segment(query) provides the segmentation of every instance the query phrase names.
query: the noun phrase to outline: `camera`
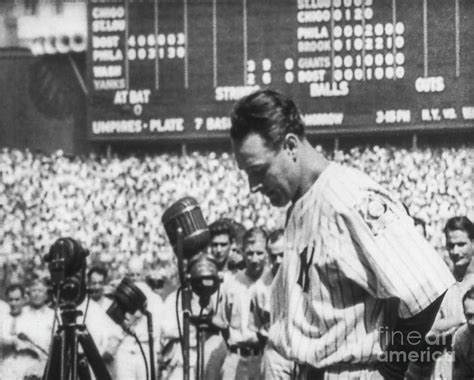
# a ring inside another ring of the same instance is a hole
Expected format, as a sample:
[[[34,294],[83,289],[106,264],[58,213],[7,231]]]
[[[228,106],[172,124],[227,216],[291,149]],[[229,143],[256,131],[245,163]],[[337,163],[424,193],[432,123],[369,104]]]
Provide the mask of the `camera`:
[[[72,304],[76,307],[83,302],[87,294],[86,281],[86,258],[90,252],[84,248],[74,239],[68,237],[58,239],[50,248],[49,252],[44,256],[44,260],[48,263],[48,267],[51,277],[53,287],[53,291],[59,304]]]
[[[87,294],[86,281],[86,258],[89,252],[74,239],[68,237],[57,239],[43,258],[48,264],[53,290],[57,304],[61,310],[61,320],[54,335],[48,360],[43,377],[44,380],[75,379],[80,370],[85,376],[90,375],[88,367],[83,365],[84,360],[78,350],[79,345],[96,378],[103,380],[112,380],[107,368],[92,338],[84,324],[76,322],[77,317],[83,314],[77,308],[85,299]]]

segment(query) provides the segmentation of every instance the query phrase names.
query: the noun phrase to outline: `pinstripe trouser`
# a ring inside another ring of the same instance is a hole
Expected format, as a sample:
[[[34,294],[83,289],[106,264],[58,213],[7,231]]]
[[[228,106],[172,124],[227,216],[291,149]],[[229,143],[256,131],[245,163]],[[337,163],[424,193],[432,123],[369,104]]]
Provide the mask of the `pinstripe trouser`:
[[[290,361],[279,354],[272,346],[267,343],[267,345],[265,348],[263,356],[263,362],[264,380],[291,380],[293,376],[294,368],[294,362]]]

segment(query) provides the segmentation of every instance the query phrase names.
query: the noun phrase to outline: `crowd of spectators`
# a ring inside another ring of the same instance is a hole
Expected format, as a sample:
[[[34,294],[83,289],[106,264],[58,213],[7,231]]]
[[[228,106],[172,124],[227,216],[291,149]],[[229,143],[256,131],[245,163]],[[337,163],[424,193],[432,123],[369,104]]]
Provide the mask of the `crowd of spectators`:
[[[222,217],[229,217],[248,227],[255,224],[271,229],[283,226],[285,210],[273,208],[259,193],[248,197],[248,184],[245,175],[239,171],[231,155],[227,153],[213,153],[193,152],[187,155],[162,154],[137,156],[96,155],[69,157],[60,152],[48,155],[4,148],[0,153],[0,261],[9,265],[11,271],[25,271],[28,267],[41,268],[43,256],[57,238],[69,236],[82,242],[91,252],[90,261],[106,263],[116,277],[124,275],[125,264],[132,255],[140,255],[152,268],[171,268],[173,255],[161,223],[162,212],[175,201],[186,195],[196,198],[208,223]],[[375,146],[328,153],[329,158],[360,169],[399,196],[411,214],[426,221],[427,237],[436,248],[444,245],[442,227],[448,218],[455,215],[473,215],[472,177],[473,147],[408,149]]]

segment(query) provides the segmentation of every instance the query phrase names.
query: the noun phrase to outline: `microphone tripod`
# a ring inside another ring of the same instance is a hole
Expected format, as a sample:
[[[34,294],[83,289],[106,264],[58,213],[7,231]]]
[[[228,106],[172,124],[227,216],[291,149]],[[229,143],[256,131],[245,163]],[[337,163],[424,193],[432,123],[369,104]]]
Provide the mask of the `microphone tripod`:
[[[182,231],[180,227],[177,230],[177,244],[176,249],[177,253],[179,274],[182,287],[182,296],[181,301],[183,320],[183,335],[182,339],[183,365],[183,380],[190,380],[190,325],[195,326],[197,338],[197,362],[195,380],[204,380],[204,370],[205,366],[204,359],[205,348],[204,344],[208,335],[208,332],[212,330],[211,318],[211,314],[205,314],[193,315],[192,310],[191,303],[193,292],[190,276],[185,273],[186,264],[183,258],[182,251]],[[202,311],[208,307],[210,300],[210,296],[199,296],[199,302]]]
[[[93,340],[85,325],[76,323],[76,318],[83,313],[75,308],[75,304],[66,304],[61,309],[62,324],[58,328],[53,338],[50,354],[46,367],[43,380],[90,380],[91,376],[89,371],[88,364],[89,363],[96,378],[102,380],[112,380],[112,379]],[[78,349],[79,344],[82,347],[86,360],[79,360]]]

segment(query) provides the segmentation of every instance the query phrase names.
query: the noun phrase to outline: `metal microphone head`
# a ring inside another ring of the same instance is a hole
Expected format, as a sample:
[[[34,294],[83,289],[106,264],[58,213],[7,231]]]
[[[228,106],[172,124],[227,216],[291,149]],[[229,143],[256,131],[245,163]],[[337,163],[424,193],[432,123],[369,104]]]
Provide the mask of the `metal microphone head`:
[[[196,200],[191,197],[186,197],[177,201],[165,211],[162,217],[162,222],[170,242],[176,252],[178,234],[177,233],[178,228],[182,228],[183,238],[183,257],[189,259],[207,246],[210,240],[210,231],[205,221],[200,208]]]

